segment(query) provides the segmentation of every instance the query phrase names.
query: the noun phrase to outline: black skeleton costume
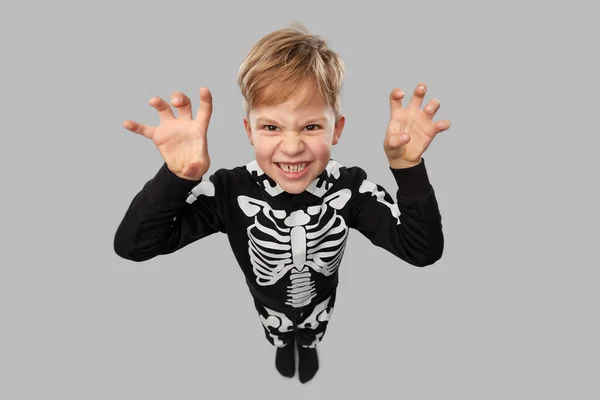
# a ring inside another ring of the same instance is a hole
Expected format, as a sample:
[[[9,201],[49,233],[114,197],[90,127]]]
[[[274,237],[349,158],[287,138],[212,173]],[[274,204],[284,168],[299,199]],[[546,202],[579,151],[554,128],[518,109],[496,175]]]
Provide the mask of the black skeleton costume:
[[[227,235],[230,245],[244,275],[268,340],[274,346],[283,347],[293,340],[304,347],[315,347],[322,338],[333,309],[339,271],[350,228],[357,230],[377,246],[390,252],[407,263],[417,266],[431,265],[442,256],[444,241],[440,214],[434,191],[429,181],[424,159],[416,166],[404,169],[390,169],[398,186],[395,199],[381,186],[367,179],[367,174],[359,166],[347,167],[331,159],[323,172],[300,194],[288,194],[272,179],[263,172],[255,160],[231,169],[220,169],[208,177],[196,182],[177,177],[163,164],[153,179],[149,180],[132,201],[115,234],[114,249],[119,256],[138,262],[175,251],[209,235],[219,232]]]

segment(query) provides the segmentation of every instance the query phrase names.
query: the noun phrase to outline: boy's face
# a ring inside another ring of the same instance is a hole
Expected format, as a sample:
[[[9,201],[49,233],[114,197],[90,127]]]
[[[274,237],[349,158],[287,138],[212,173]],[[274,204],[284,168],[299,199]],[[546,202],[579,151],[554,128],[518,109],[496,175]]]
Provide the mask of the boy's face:
[[[306,91],[313,88],[305,86],[301,92],[296,94],[284,103],[274,106],[259,106],[250,111],[248,118],[244,118],[244,126],[251,144],[254,148],[256,160],[261,169],[285,191],[292,194],[302,193],[315,178],[320,175],[330,160],[331,152],[331,146],[337,144],[343,129],[346,117],[341,116],[337,122],[332,108],[327,105],[318,94],[314,95],[309,103],[304,106],[299,105]],[[297,166],[292,167],[291,171],[285,164],[302,165],[308,163],[303,169]]]

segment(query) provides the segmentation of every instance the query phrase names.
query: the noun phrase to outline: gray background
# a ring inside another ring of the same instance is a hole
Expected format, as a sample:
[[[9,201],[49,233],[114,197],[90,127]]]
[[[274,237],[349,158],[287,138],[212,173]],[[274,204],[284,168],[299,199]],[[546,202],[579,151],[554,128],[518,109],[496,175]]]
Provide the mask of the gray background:
[[[592,254],[598,245],[598,105],[597,14],[581,0],[552,6],[544,2],[357,2],[267,1],[239,2],[37,2],[2,7],[0,28],[2,35],[2,252],[0,288],[0,399],[85,399],[310,398],[501,399],[510,398],[599,399],[598,259]],[[274,367],[274,350],[267,342],[238,267],[224,235],[213,235],[174,254],[138,264],[120,258],[113,253],[113,235],[132,198],[163,163],[152,142],[121,127],[125,118],[157,125],[158,113],[146,103],[153,95],[169,98],[174,90],[190,95],[196,113],[199,86],[211,88],[215,106],[209,132],[211,171],[248,162],[254,155],[243,130],[241,100],[236,81],[237,68],[253,43],[266,33],[286,26],[296,20],[327,39],[348,65],[342,106],[348,122],[332,157],[347,165],[359,164],[373,180],[396,194],[382,146],[389,115],[388,93],[396,86],[411,91],[420,80],[429,84],[428,96],[442,101],[437,119],[451,119],[452,127],[438,136],[424,155],[442,212],[446,242],[444,257],[434,265],[420,270],[373,246],[354,230],[341,269],[338,303],[320,350],[321,370],[307,385],[280,377]]]

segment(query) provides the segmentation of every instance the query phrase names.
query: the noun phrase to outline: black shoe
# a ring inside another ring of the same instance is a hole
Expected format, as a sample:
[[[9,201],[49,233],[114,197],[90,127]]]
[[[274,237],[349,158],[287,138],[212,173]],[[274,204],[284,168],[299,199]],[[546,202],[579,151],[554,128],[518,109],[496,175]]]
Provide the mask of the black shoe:
[[[290,342],[289,344],[284,347],[278,347],[276,351],[276,368],[281,375],[285,377],[293,377],[295,374],[295,367],[294,342]]]
[[[316,348],[309,348],[298,346],[299,363],[298,367],[299,371],[299,379],[301,383],[307,382],[313,378],[316,374],[319,368],[318,356]]]

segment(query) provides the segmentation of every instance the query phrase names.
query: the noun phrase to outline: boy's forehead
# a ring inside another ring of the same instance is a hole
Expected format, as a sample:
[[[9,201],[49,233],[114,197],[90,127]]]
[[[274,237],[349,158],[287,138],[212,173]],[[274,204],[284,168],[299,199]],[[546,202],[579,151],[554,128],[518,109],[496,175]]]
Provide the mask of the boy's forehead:
[[[297,100],[289,100],[283,103],[270,105],[260,105],[254,108],[250,113],[252,117],[257,120],[274,119],[283,120],[288,119],[292,120],[304,118],[327,119],[331,111],[327,105],[318,97],[307,102],[301,102]]]
[[[279,119],[318,118],[326,119],[328,116],[328,111],[325,107],[315,108],[294,109],[287,107],[282,107],[272,106],[270,107],[263,107],[255,109],[251,111],[252,116],[257,120],[267,119],[272,118]]]
[[[323,113],[303,114],[290,113],[288,114],[266,114],[255,117],[255,124],[261,124],[265,123],[267,124],[288,125],[311,123],[326,123],[328,119]]]

